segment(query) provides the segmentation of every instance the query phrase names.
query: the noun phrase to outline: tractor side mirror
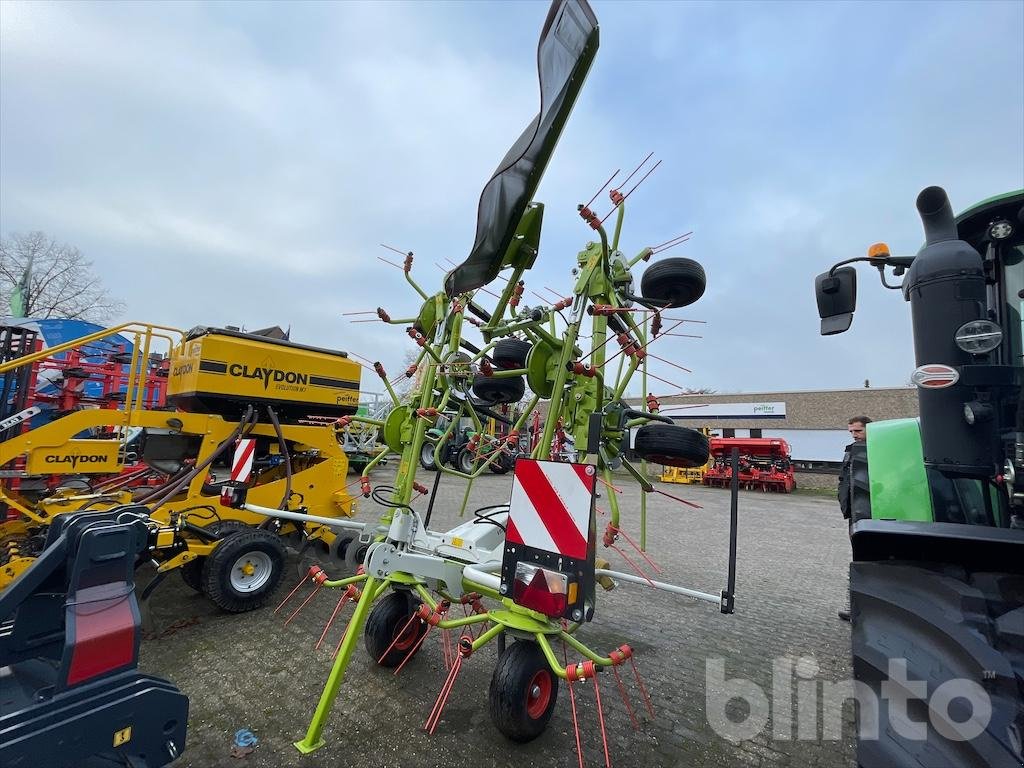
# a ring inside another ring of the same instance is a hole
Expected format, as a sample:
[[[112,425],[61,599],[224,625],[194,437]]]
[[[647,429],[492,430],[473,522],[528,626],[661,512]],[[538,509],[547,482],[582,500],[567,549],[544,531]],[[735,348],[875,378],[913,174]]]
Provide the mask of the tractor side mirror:
[[[816,296],[819,315],[821,319],[821,335],[830,335],[845,332],[851,325],[856,304],[856,270],[851,267],[843,267],[830,272],[824,272],[815,279]]]

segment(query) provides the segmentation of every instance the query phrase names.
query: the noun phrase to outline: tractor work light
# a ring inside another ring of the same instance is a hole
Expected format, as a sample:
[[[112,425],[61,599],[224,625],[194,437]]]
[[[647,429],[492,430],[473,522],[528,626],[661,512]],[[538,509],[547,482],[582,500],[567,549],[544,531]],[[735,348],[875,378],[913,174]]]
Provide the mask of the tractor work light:
[[[991,405],[977,401],[971,401],[964,404],[963,411],[965,422],[971,426],[988,420],[992,418],[994,414]]]
[[[516,566],[513,588],[513,601],[520,606],[534,610],[551,617],[559,617],[564,614],[569,604],[574,601],[569,594],[575,592],[575,584],[570,585],[568,576],[563,573],[543,568],[520,561]],[[571,595],[575,599],[575,594]]]
[[[1009,221],[1004,220],[1000,220],[993,223],[989,229],[989,236],[995,240],[1002,240],[1008,238],[1014,231],[1013,227]]]
[[[994,322],[987,320],[974,320],[964,324],[956,331],[954,339],[956,344],[962,351],[972,354],[978,355],[987,353],[997,348],[1002,341],[1003,333],[1000,327]]]

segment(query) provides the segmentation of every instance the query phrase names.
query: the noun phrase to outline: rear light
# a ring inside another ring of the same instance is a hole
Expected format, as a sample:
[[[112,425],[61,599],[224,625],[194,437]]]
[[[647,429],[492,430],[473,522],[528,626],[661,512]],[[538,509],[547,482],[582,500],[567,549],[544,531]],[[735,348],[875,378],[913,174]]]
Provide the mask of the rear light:
[[[136,630],[137,625],[134,598],[127,583],[122,581],[77,590],[74,604],[69,603],[67,620],[72,631],[67,632],[73,643],[72,655],[67,675],[67,685],[72,686],[131,665],[135,662]]]
[[[226,483],[221,487],[220,504],[222,506],[232,508],[240,508],[246,503],[247,489],[246,485],[234,485],[231,483]]]
[[[570,585],[568,575],[523,562],[517,562],[513,587],[513,599],[516,604],[539,612],[551,617],[560,617],[565,613],[569,603]]]

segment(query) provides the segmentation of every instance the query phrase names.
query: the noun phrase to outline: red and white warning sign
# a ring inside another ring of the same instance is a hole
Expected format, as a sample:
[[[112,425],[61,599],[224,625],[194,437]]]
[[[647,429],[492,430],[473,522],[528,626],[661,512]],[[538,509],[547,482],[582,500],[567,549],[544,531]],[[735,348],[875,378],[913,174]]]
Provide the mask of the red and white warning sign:
[[[582,560],[586,558],[595,480],[595,469],[594,465],[521,459],[516,462],[506,536],[506,541]]]
[[[234,453],[230,480],[233,482],[239,482],[244,483],[248,481],[252,471],[256,440],[253,438],[245,438],[239,440]]]

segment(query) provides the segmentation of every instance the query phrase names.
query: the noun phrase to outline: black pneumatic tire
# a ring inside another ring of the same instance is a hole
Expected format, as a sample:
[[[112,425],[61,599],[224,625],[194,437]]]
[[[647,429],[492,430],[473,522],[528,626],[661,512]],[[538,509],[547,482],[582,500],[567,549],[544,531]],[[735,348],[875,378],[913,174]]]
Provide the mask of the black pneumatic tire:
[[[869,734],[858,743],[858,762],[862,768],[919,767],[1020,766],[1024,757],[1019,734],[1024,733],[1024,574],[968,572],[957,565],[888,561],[884,562],[856,562],[851,565],[851,594],[852,644],[855,679],[871,688],[879,703],[879,738]],[[903,716],[927,726],[925,741],[905,739],[890,723],[888,699],[881,696],[881,684],[889,678],[889,659],[906,660],[906,679],[927,682],[928,701],[911,699]],[[972,738],[951,740],[933,725],[938,722],[943,730],[963,734],[962,726],[974,713],[973,695],[986,696],[992,711],[985,728]],[[952,679],[949,688],[963,694],[936,706],[936,690]]]
[[[400,664],[414,647],[418,653],[417,644],[427,630],[427,626],[423,621],[415,620],[410,625],[409,620],[418,607],[416,603],[408,592],[396,591],[381,598],[373,607],[368,617],[364,630],[364,646],[373,661],[383,667],[392,668]],[[401,632],[400,640],[395,641]]]
[[[641,279],[641,295],[666,308],[680,308],[694,303],[703,296],[706,286],[706,277],[703,267],[695,261],[682,257],[665,259],[653,264],[645,270]]]
[[[476,468],[475,463],[476,457],[474,453],[468,450],[468,448],[463,448],[459,453],[455,462],[455,466],[458,471],[467,474],[472,474]]]
[[[205,593],[214,604],[227,612],[238,613],[254,610],[264,605],[280,583],[283,573],[286,553],[282,542],[276,534],[260,529],[250,529],[227,536],[206,559],[202,574]],[[246,573],[249,566],[253,573]]]
[[[522,376],[510,378],[496,378],[477,375],[474,380],[472,389],[475,396],[488,405],[510,404],[519,402],[525,394],[525,381]]]
[[[490,466],[490,471],[495,474],[501,475],[506,473],[513,468],[515,462],[515,458],[502,450],[501,454]]]
[[[499,731],[512,741],[522,743],[530,741],[539,736],[546,728],[551,717],[556,703],[559,684],[558,678],[551,670],[538,645],[532,641],[519,641],[506,648],[499,658],[490,682],[489,693],[489,708],[492,721]]]
[[[638,429],[635,437],[634,450],[646,460],[668,466],[688,468],[700,467],[707,463],[709,456],[709,442],[707,437],[696,430],[676,425],[655,423],[644,425]]]
[[[421,449],[419,462],[422,468],[428,471],[437,471],[438,467],[434,459],[434,452],[437,444],[425,441]]]
[[[178,569],[183,582],[190,588],[199,593],[204,593],[202,574],[205,563],[205,557],[198,557],[193,560],[186,563]]]
[[[206,557],[197,557],[179,568],[179,572],[184,583],[192,589],[199,593],[204,593],[203,570],[205,565]],[[228,532],[248,529],[250,526],[240,521],[234,520],[225,520],[212,523],[207,527],[214,533],[228,533]]]
[[[368,550],[372,542],[362,542],[357,535],[346,547],[344,557],[344,564],[346,571],[350,574],[355,574],[363,564]]]
[[[503,369],[520,369],[525,367],[527,358],[532,346],[529,342],[513,337],[502,339],[495,344],[491,356],[497,366]]]

